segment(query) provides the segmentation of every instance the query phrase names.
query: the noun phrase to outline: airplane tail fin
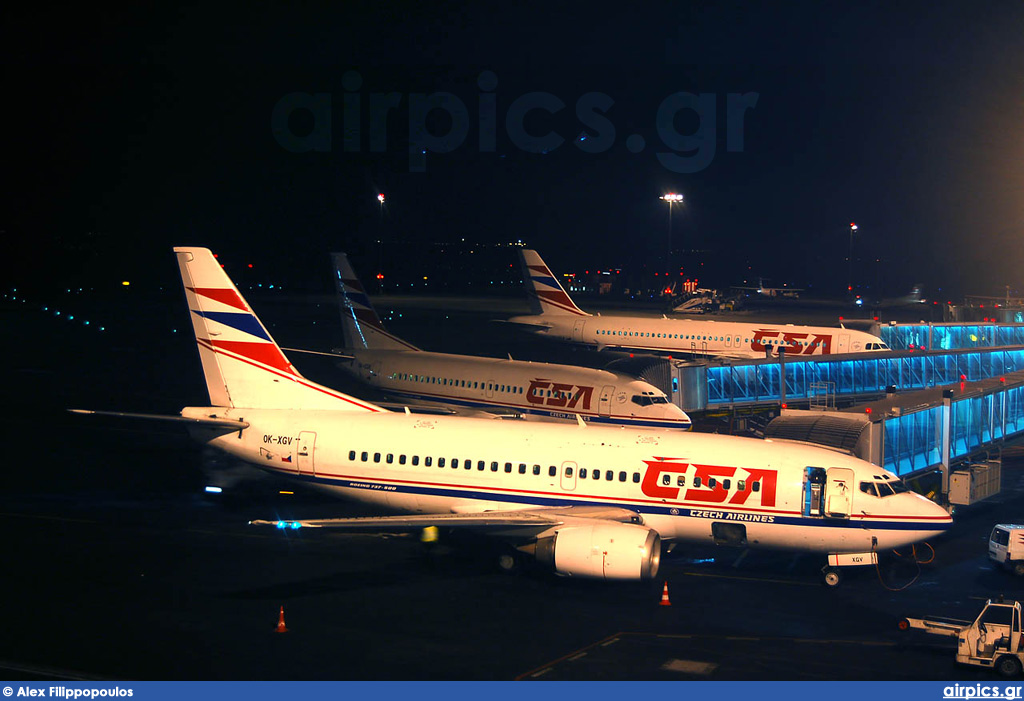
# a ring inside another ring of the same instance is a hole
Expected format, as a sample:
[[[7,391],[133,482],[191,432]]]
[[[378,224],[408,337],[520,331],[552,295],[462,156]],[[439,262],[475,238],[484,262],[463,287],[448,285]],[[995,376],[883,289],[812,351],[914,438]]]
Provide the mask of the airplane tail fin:
[[[347,255],[339,252],[331,254],[335,271],[335,284],[341,312],[341,318],[346,347],[352,349],[397,350],[421,350],[388,332],[387,332],[348,260]]]
[[[384,411],[383,409],[307,380],[294,368],[209,250],[204,248],[176,247],[175,251],[212,406],[277,409],[319,409],[361,411]]]
[[[533,314],[546,314],[591,316],[576,306],[536,251],[524,248],[520,253],[523,271],[523,279]]]

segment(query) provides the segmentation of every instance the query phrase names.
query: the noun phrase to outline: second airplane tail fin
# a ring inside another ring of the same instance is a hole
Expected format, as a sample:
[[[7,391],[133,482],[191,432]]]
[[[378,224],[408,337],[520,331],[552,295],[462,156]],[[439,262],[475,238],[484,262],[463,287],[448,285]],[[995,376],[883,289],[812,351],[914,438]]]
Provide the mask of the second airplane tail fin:
[[[407,350],[416,351],[420,349],[387,332],[349,262],[346,253],[331,253],[335,272],[335,281],[346,347],[350,349],[395,350]]]
[[[523,270],[523,279],[533,314],[545,314],[591,316],[576,306],[536,251],[528,249],[524,249],[520,252]]]

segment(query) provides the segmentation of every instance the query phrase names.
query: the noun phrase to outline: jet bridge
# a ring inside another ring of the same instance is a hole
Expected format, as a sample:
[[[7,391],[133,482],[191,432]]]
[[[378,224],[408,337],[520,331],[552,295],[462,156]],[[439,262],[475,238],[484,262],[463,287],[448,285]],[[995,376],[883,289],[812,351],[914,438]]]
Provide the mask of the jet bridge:
[[[965,482],[967,497],[950,497],[956,503],[967,503],[998,490],[999,474],[989,456],[998,453],[1004,444],[1024,434],[1024,325],[923,324],[882,327],[903,335],[907,349],[890,353],[867,353],[803,359],[762,359],[721,363],[665,361],[670,368],[668,385],[662,387],[674,402],[688,412],[755,410],[760,407],[778,407],[783,413],[765,434],[813,442],[854,453],[903,477],[941,470],[943,494],[956,494]],[[936,345],[967,345],[953,350],[920,350]],[[784,407],[803,407],[804,418]],[[652,378],[664,375],[647,369]]]
[[[960,386],[895,395],[844,411],[785,410],[765,428],[765,437],[799,440],[837,448],[878,465],[902,477],[915,476],[938,470],[942,478],[940,490],[951,504],[969,504],[996,494],[1000,490],[1001,461],[993,458],[1007,442],[1024,435],[1024,371],[1006,377]]]
[[[921,350],[944,351],[1024,346],[1024,323],[978,323],[974,322],[954,323],[921,323],[915,324],[896,324],[878,325],[878,334],[892,350]]]
[[[669,361],[672,370],[669,388],[661,387],[686,412],[696,412],[784,404],[810,404],[848,405],[876,398],[894,391],[904,392],[1001,377],[1024,369],[1024,348],[992,348],[943,352],[907,351],[888,353],[866,353],[792,360],[763,359],[715,364]]]

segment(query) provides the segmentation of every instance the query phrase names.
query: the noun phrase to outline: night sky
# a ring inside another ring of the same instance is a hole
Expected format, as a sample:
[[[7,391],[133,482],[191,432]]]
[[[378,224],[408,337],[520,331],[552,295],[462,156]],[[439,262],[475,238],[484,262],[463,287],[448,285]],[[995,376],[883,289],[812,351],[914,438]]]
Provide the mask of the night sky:
[[[462,240],[488,245],[520,239],[538,249],[556,271],[621,266],[651,271],[667,267],[668,210],[658,196],[676,190],[687,199],[673,214],[672,235],[686,274],[718,287],[757,279],[838,294],[846,287],[850,221],[859,224],[853,247],[857,286],[896,296],[921,281],[930,297],[1001,293],[1024,285],[1024,6],[1018,0],[977,4],[945,2],[771,3],[725,2],[625,3],[610,11],[593,2],[558,9],[527,5],[346,3],[263,9],[186,8],[124,11],[8,9],[2,32],[7,93],[5,241],[10,282],[31,287],[174,273],[171,245],[201,245],[281,276],[293,286],[326,287],[327,251],[341,249],[372,260],[376,237],[384,234],[387,260],[418,256],[427,245]],[[372,115],[372,105],[396,103],[386,123]]]

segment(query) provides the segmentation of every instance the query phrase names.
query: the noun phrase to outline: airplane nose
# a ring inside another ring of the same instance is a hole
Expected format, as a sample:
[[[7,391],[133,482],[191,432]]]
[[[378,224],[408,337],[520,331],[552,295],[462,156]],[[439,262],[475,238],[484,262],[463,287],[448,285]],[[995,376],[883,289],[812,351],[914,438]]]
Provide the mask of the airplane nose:
[[[922,495],[916,494],[921,503],[920,505],[922,516],[934,520],[939,523],[952,523],[952,515],[947,508],[933,501]]]

